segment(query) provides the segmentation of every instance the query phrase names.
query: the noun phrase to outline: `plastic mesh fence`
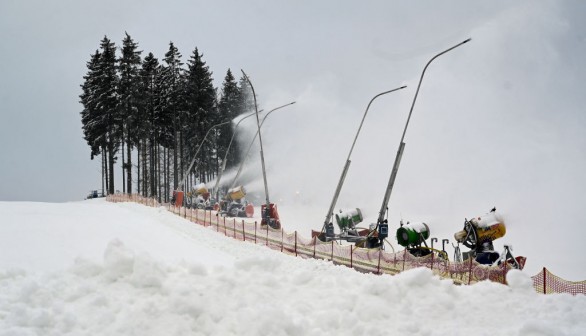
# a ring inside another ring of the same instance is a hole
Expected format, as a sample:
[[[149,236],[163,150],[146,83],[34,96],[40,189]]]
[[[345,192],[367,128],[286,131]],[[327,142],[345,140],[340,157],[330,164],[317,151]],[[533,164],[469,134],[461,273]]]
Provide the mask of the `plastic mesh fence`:
[[[586,281],[579,281],[575,282],[566,280],[559,277],[555,275],[550,272],[544,267],[542,271],[536,275],[532,277],[533,285],[537,292],[545,294],[560,293],[566,293],[574,295],[581,294],[586,294]]]
[[[255,220],[248,218],[236,218],[219,216],[217,212],[212,210],[190,209],[175,207],[171,205],[166,205],[168,210],[195,223],[210,227],[219,233],[232,238],[266,246],[290,255],[301,257],[328,260],[336,264],[347,266],[364,273],[387,274],[393,275],[412,268],[425,267],[431,269],[433,273],[443,278],[450,279],[456,284],[467,285],[486,280],[506,284],[506,274],[512,267],[508,262],[497,266],[482,265],[471,259],[458,262],[446,260],[433,253],[423,257],[415,257],[405,250],[389,252],[383,250],[359,248],[352,245],[341,245],[336,242],[323,242],[318,239],[304,237],[295,232],[291,233],[280,229],[276,230],[266,226],[262,226]],[[586,294],[586,281],[573,282],[565,280],[551,273],[544,268],[540,273],[532,277],[534,289],[539,293],[550,294],[555,293]],[[154,199],[143,197],[139,195],[116,194],[107,196],[107,201],[116,202],[134,202],[154,207],[163,206]]]

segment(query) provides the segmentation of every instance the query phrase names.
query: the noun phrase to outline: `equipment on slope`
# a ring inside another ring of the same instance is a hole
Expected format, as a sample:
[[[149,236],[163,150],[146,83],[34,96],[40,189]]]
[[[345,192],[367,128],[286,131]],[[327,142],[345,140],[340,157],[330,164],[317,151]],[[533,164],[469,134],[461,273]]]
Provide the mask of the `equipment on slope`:
[[[388,231],[388,205],[403,154],[406,145],[404,141],[406,133],[413,111],[414,107],[426,69],[430,65],[433,60],[446,53],[470,41],[470,38],[436,55],[428,61],[421,75],[416,91],[403,132],[402,136],[400,140],[395,159],[379,212],[377,223],[370,225],[374,227],[368,234],[364,241],[361,244],[368,248],[385,248],[383,243],[384,237],[381,237],[381,232]],[[412,247],[413,251],[418,251],[417,247]],[[378,233],[378,237],[375,237],[375,233]]]
[[[429,226],[424,223],[408,223],[404,225],[401,220],[400,226],[396,232],[396,237],[399,244],[404,247],[413,255],[419,257],[427,255],[431,253],[432,249],[429,248],[425,240],[429,238],[430,234]],[[423,243],[424,247],[421,246]]]
[[[261,221],[261,227],[269,225],[268,226],[274,229],[281,229],[281,224],[276,204],[272,203],[269,203],[269,207],[266,206],[266,204],[262,204],[261,207],[262,220]]]
[[[252,217],[254,214],[254,209],[253,205],[245,200],[246,192],[243,186],[238,186],[228,190],[226,198],[220,202],[220,215],[227,215],[233,217]]]
[[[316,237],[323,241],[338,240],[345,240],[352,242],[362,241],[365,238],[359,238],[360,236],[369,235],[368,231],[361,233],[350,230],[344,230],[338,235],[335,234],[333,225],[331,221],[331,217],[342,187],[351,162],[350,158],[371,104],[378,97],[404,88],[407,86],[403,86],[398,88],[380,93],[373,97],[370,101],[365,111],[351,147],[345,164],[331,203],[324,222],[321,232],[312,231],[312,237]],[[374,241],[379,239],[370,239]],[[363,221],[361,217],[359,221]]]
[[[210,197],[210,194],[204,182],[199,184],[194,186],[191,191],[186,193],[185,198],[185,206],[188,208],[203,209],[208,210],[213,209],[212,204]]]
[[[490,212],[482,216],[475,217],[469,220],[465,219],[463,230],[459,231],[454,234],[456,241],[471,249],[471,251],[463,254],[473,257],[479,264],[495,265],[505,261],[509,263],[516,268],[523,269],[525,258],[521,257],[515,258],[512,254],[510,245],[505,245],[505,250],[502,256],[494,250],[493,241],[503,237],[506,233],[506,228],[503,218],[496,211],[494,207]]]

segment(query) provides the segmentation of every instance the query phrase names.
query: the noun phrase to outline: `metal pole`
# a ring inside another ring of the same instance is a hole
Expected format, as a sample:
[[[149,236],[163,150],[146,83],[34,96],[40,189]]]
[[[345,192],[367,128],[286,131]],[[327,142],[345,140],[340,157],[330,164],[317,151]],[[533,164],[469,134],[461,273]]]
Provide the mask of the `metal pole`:
[[[256,97],[254,88],[250,80],[244,71],[241,68],[241,71],[249,84],[253,93],[256,115],[258,132],[260,147],[261,162],[263,174],[263,178],[265,191],[266,203],[267,212],[270,206],[269,194],[268,189],[268,185],[266,175],[264,156],[262,140],[260,129],[260,122],[258,114],[258,109]]]
[[[377,224],[383,223],[384,218],[385,210],[388,206],[389,199],[392,191],[404,149],[405,145],[404,140],[406,133],[408,125],[410,121],[413,110],[421,85],[425,72],[427,68],[433,60],[446,53],[470,41],[472,39],[470,37],[464,41],[436,55],[430,59],[424,68],[420,78],[412,104],[410,110],[406,124],[403,132],[391,174],[379,213]]]
[[[257,129],[257,131],[254,136],[250,143],[245,155],[243,156],[242,161],[238,170],[230,186],[230,188],[236,187],[235,186],[235,184],[242,171],[243,167],[244,164],[256,139],[259,133]],[[267,113],[263,118],[260,124],[261,128],[264,123],[267,117],[273,112],[282,108],[290,105],[295,104],[295,102],[291,102],[291,103],[286,104],[273,109],[268,112]]]
[[[183,190],[183,186],[186,179],[190,171],[194,164],[198,154],[206,140],[210,132],[215,128],[226,124],[230,122],[231,121],[227,121],[212,126],[207,132],[203,139],[194,156],[188,168],[185,172],[183,177],[179,185],[179,190]]]
[[[362,127],[370,106],[374,100],[380,96],[405,88],[407,86],[403,86],[398,88],[380,93],[373,97],[370,101],[364,113],[360,124],[351,147],[344,167],[333,198],[325,218],[324,225],[322,228],[322,233],[324,230],[326,225],[330,222],[332,214],[338,198],[348,170],[351,162],[350,158]]]
[[[214,189],[215,191],[216,189],[216,199],[220,200],[219,199],[219,192],[218,188],[224,171],[225,170],[227,158],[231,145],[236,134],[236,131],[241,122],[245,120],[245,119],[254,115],[255,115],[255,111],[245,116],[239,120],[236,124],[231,138],[224,157],[222,161],[222,166],[215,184]]]

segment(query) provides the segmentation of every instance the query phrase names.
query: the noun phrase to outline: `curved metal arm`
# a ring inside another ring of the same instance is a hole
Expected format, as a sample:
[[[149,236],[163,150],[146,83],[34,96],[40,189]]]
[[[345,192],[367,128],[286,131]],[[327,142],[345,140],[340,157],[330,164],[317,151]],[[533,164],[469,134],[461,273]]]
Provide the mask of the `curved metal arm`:
[[[249,78],[241,68],[241,71],[247,81],[251,87],[253,95],[256,114],[258,133],[260,145],[260,152],[262,169],[265,192],[266,204],[267,210],[270,204],[269,197],[268,185],[266,175],[263,146],[262,142],[262,138],[260,130],[260,122],[258,114],[258,108],[255,91],[253,86]]]
[[[216,192],[216,197],[219,198],[219,193],[218,188],[224,171],[226,166],[227,157],[233,141],[236,134],[236,131],[241,122],[245,120],[245,119],[254,115],[255,115],[255,111],[245,116],[238,121],[234,128],[233,134],[232,135],[224,157],[222,161],[222,166],[218,175],[218,177],[215,184],[214,189]]]
[[[231,121],[227,121],[212,126],[207,132],[203,139],[194,156],[188,168],[185,172],[181,181],[179,185],[179,190],[183,190],[184,183],[196,159],[199,152],[206,140],[210,132],[215,128],[229,123]]]
[[[322,232],[324,231],[325,227],[330,221],[332,216],[333,210],[337,202],[343,184],[348,170],[351,163],[350,158],[362,127],[370,106],[374,100],[380,96],[402,89],[406,88],[406,85],[398,88],[380,93],[376,95],[370,100],[364,113],[360,124],[352,144],[344,167],[333,198],[325,218],[324,225],[322,228]]]
[[[250,143],[245,155],[243,156],[241,164],[230,186],[230,188],[234,188],[236,182],[240,175],[242,171],[243,166],[249,154],[253,144],[259,134],[258,129]],[[260,124],[261,128],[264,123],[267,117],[273,112],[282,108],[296,103],[297,102],[292,102],[287,104],[286,104],[273,109],[266,113],[262,120]]]
[[[427,68],[433,60],[446,53],[472,40],[469,38],[464,41],[454,46],[439,53],[429,60],[425,66],[421,75],[413,101],[410,110],[408,117],[401,139],[391,174],[379,213],[377,223],[382,223],[384,219],[385,210],[388,206],[389,199],[393,188],[405,145],[404,140],[414,107],[421,85],[425,72]]]
[[[401,138],[401,142],[403,142],[407,129],[413,110],[421,85],[425,72],[428,67],[431,63],[433,61],[440,56],[466,43],[472,40],[469,38],[458,44],[439,53],[429,60],[427,64],[425,66],[420,77],[420,78],[412,104],[410,110],[406,124]]]

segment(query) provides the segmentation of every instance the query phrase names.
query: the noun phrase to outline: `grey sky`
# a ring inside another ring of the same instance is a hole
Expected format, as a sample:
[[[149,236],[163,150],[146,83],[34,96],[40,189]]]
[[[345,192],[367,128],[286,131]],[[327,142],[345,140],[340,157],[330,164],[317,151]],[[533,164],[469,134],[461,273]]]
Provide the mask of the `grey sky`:
[[[186,59],[197,46],[214,75],[216,87],[220,85],[228,67],[239,77],[243,68],[252,79],[262,108],[268,109],[296,100],[297,104],[273,115],[265,135],[269,185],[273,197],[285,204],[295,201],[324,210],[316,222],[322,222],[353,137],[367,102],[377,93],[406,84],[409,88],[381,98],[372,105],[352,158],[352,164],[338,207],[362,207],[367,217],[376,217],[419,76],[426,62],[435,54],[471,36],[472,42],[437,59],[428,69],[405,141],[406,149],[390,204],[391,224],[401,218],[429,222],[445,237],[460,229],[464,218],[482,214],[495,205],[507,216],[510,230],[507,236],[517,252],[530,257],[533,250],[546,249],[553,239],[562,239],[549,259],[540,260],[539,266],[564,262],[585,265],[586,257],[573,258],[586,231],[582,213],[586,198],[586,138],[584,131],[586,124],[584,84],[586,77],[586,3],[582,1],[180,1],[37,1],[5,0],[0,2],[0,172],[2,201],[69,201],[82,199],[90,189],[100,188],[99,161],[89,161],[89,149],[82,137],[78,98],[86,64],[105,34],[119,46],[126,30],[145,52],[162,58],[172,40]],[[586,274],[578,272],[566,276],[586,279]],[[260,179],[250,189],[261,189]],[[258,174],[260,168],[251,165],[250,169]]]

